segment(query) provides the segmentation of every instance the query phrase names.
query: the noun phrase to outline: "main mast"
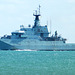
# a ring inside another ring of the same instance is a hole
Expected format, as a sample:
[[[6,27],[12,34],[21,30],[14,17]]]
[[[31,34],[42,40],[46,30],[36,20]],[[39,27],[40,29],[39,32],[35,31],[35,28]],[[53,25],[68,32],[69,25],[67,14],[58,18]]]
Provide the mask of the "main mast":
[[[39,7],[39,11],[35,10],[35,14],[32,15],[35,16],[34,24],[33,28],[38,27],[36,26],[40,26],[40,23],[39,16],[41,16],[40,13],[40,4]]]

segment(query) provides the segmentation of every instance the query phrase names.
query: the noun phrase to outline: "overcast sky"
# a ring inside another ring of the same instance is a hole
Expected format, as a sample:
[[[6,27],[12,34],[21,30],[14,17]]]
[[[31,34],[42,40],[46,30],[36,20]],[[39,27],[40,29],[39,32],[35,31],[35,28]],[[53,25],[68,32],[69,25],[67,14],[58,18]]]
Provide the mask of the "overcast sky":
[[[57,30],[59,34],[60,35],[65,38],[67,38],[67,42],[73,42],[74,44],[75,40],[75,0],[0,0],[0,36],[1,36],[5,34],[11,34],[11,32],[19,29],[20,25],[22,25],[23,24],[26,28],[29,24],[33,25],[34,23],[34,19],[33,14],[34,10],[38,9],[39,3],[41,6],[41,18],[40,16],[41,22],[42,27],[43,25],[47,24],[47,20],[48,22],[48,29],[50,29],[50,19],[51,21],[51,30],[53,35],[55,33],[53,32]]]

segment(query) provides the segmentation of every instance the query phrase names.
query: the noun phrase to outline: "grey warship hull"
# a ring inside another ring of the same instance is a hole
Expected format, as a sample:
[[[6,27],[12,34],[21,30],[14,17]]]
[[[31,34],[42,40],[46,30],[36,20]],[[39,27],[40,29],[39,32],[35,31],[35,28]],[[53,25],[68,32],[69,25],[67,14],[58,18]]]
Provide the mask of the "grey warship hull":
[[[2,40],[0,40],[0,49],[3,50],[17,50],[15,49],[20,50],[18,49],[22,50],[27,49],[39,51],[75,51],[75,44],[66,44],[61,41],[45,41],[31,40],[20,40],[22,39],[17,40],[15,39],[11,41],[9,38],[8,40],[6,39]]]

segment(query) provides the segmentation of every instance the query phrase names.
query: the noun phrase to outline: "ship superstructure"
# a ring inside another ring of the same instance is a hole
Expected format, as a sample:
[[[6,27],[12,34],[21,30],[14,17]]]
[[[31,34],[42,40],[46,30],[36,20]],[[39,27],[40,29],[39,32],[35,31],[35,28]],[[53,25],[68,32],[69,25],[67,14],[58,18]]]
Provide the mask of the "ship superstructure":
[[[19,30],[12,32],[11,31],[11,35],[3,35],[5,36],[1,37],[0,42],[0,49],[4,50],[8,50],[11,49],[9,50],[14,49],[12,50],[19,49],[24,49],[39,50],[49,50],[47,51],[56,50],[75,50],[75,45],[73,44],[67,44],[65,43],[66,39],[65,39],[60,36],[59,37],[57,31],[55,31],[55,35],[53,35],[49,36],[50,32],[48,30],[47,25],[43,26],[40,25],[40,21],[39,17],[41,16],[40,11],[40,5],[39,8],[39,12],[36,11],[36,13],[32,15],[35,16],[34,24],[32,28],[31,29],[31,25],[28,25],[28,28],[25,28],[24,25],[22,25],[20,26],[20,30]]]

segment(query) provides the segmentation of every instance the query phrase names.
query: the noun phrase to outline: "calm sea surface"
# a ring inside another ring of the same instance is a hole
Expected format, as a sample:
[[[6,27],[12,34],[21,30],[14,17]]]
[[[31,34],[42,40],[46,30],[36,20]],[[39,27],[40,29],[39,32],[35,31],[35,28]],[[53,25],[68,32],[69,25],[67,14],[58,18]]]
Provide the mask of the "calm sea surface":
[[[0,75],[75,75],[75,51],[0,51]]]

